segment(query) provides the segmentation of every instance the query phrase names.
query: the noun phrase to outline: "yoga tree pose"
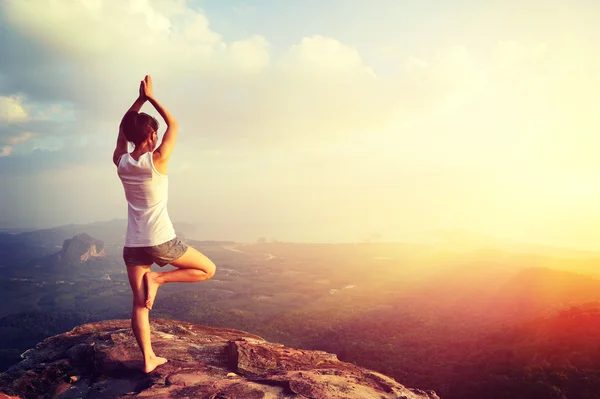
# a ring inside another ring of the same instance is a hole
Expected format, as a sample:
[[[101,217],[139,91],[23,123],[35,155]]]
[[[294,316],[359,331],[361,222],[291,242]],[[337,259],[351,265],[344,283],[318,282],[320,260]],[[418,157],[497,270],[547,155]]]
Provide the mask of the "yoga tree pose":
[[[144,361],[144,372],[149,373],[158,366],[167,362],[167,358],[159,357],[153,352],[151,344],[149,317],[158,289],[162,284],[172,282],[196,282],[210,279],[215,273],[216,268],[213,262],[200,252],[184,243],[177,237],[167,211],[168,189],[167,166],[176,141],[178,130],[177,121],[154,97],[151,77],[147,75],[140,83],[139,96],[122,119],[113,158],[120,179],[123,185],[128,206],[128,220],[123,255],[133,295],[133,304],[131,320],[132,329],[142,353]],[[148,114],[139,112],[146,101],[150,102],[165,121],[167,128],[162,140],[158,146],[158,121]],[[161,267],[171,263],[177,270],[161,272],[151,272],[151,267],[154,262]],[[134,149],[129,153],[129,143],[133,143]]]

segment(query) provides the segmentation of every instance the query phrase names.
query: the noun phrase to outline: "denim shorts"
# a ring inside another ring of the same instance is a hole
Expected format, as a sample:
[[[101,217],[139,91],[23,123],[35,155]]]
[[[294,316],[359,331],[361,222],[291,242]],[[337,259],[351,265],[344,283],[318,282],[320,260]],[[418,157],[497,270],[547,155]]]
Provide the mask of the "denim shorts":
[[[162,267],[174,261],[180,257],[186,252],[188,245],[184,243],[176,236],[174,239],[155,246],[143,247],[123,247],[123,256],[126,266],[131,266],[150,265],[154,263]]]

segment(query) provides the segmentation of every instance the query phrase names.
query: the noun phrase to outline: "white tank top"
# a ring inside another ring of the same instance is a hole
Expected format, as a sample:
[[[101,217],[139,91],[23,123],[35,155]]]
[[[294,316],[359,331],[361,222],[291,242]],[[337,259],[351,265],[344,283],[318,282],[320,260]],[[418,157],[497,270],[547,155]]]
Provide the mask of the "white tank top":
[[[168,177],[158,172],[153,163],[152,152],[146,152],[136,161],[129,153],[122,155],[119,160],[117,172],[123,184],[128,205],[128,220],[125,243],[125,247],[141,247],[158,245],[177,237],[167,211],[168,191]]]

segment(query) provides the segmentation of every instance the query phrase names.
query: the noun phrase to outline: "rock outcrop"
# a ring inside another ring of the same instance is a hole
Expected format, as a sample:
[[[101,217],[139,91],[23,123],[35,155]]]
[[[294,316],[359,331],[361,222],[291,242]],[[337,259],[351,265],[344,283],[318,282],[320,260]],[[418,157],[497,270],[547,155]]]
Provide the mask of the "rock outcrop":
[[[202,326],[189,323],[155,318],[151,323],[153,346],[156,353],[170,360],[147,375],[141,371],[141,355],[131,329],[129,320],[112,320],[82,325],[69,332],[48,338],[22,355],[24,359],[0,375],[0,398],[11,395],[22,399],[39,398],[67,399],[134,398],[271,399],[281,398],[308,399],[342,398],[371,399],[440,399],[434,392],[408,388],[385,375],[338,360],[336,356],[327,352],[295,349],[266,341],[258,336],[237,330]]]
[[[95,239],[85,233],[81,233],[70,239],[65,240],[63,243],[63,248],[60,254],[60,258],[70,264],[76,264],[85,262],[91,258],[105,255],[103,241]]]

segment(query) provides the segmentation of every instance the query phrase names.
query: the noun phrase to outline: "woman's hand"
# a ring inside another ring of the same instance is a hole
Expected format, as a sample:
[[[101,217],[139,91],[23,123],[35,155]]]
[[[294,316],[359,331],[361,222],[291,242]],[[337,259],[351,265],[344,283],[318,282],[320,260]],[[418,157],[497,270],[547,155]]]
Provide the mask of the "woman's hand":
[[[145,93],[144,85],[144,81],[142,81],[140,82],[139,93],[139,99],[145,102],[147,99]]]
[[[141,83],[140,89],[143,93],[145,99],[152,98],[153,96],[153,89],[152,80],[150,76],[151,75],[146,75],[144,79]]]

